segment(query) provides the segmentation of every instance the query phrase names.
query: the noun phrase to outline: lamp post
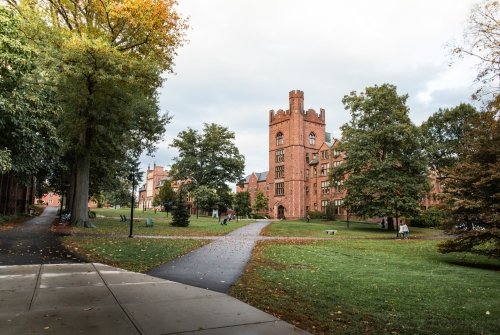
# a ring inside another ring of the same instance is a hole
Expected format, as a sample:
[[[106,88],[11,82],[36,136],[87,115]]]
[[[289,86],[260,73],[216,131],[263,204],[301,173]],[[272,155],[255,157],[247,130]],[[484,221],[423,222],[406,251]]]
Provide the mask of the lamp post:
[[[132,188],[131,205],[130,224],[130,232],[128,237],[131,238],[133,237],[133,218],[135,201],[134,197],[135,189],[135,174],[133,173],[131,173],[129,177],[129,181],[131,178],[132,182]]]

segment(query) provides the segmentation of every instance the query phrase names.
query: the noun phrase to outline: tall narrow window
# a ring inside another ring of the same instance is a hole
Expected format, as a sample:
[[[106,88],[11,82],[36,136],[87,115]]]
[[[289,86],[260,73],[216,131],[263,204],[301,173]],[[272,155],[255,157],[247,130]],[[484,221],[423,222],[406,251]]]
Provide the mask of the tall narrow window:
[[[280,163],[278,162],[283,162],[284,160],[284,149],[279,149],[275,151],[275,162]]]
[[[284,195],[284,182],[279,182],[281,183],[275,183],[275,195]]]
[[[307,164],[308,163],[309,163],[310,160],[309,153],[306,153],[305,159]]]
[[[309,141],[311,145],[315,145],[316,136],[314,132],[311,132],[309,136]]]
[[[275,169],[275,179],[285,178],[284,177],[284,166],[282,165],[278,166],[276,166]]]
[[[283,145],[284,141],[284,138],[283,133],[279,132],[276,136],[276,144],[279,145]]]
[[[306,168],[305,173],[305,178],[308,179],[309,179],[310,173],[308,168]]]
[[[330,185],[329,181],[322,181],[321,184],[321,193],[324,194],[329,194],[330,192]]]

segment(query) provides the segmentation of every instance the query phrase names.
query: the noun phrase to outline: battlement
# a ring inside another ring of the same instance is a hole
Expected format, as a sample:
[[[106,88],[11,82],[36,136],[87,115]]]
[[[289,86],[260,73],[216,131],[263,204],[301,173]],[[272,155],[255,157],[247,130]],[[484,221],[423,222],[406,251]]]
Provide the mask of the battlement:
[[[292,98],[296,98],[303,99],[304,97],[304,92],[300,90],[293,90],[289,92],[289,96],[290,100]]]
[[[289,109],[285,111],[281,109],[277,111],[271,110],[269,112],[269,123],[272,124],[284,121],[290,119],[294,115],[300,116],[305,120],[316,123],[325,124],[325,110],[321,108],[319,114],[313,109],[304,110],[304,92],[300,90],[293,90],[289,92]]]

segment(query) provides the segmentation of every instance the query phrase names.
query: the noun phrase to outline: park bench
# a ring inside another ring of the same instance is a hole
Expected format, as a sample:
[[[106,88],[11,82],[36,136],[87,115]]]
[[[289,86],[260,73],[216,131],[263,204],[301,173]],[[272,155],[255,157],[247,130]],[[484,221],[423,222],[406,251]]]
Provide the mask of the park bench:
[[[331,235],[335,235],[337,232],[337,230],[325,230],[326,234]]]
[[[153,227],[153,222],[152,218],[147,218],[146,221],[146,227]]]
[[[126,216],[125,215],[121,215],[120,213],[120,222],[126,222],[127,220]]]

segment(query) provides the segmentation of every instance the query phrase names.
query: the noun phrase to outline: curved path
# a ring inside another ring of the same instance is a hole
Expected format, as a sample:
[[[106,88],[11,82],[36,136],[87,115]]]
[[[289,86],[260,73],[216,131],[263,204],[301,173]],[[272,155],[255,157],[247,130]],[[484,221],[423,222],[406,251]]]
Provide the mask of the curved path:
[[[46,207],[43,213],[39,216],[20,224],[9,230],[0,231],[0,265],[15,265],[38,264],[65,263],[70,263],[81,262],[76,257],[68,252],[61,244],[58,237],[53,236],[50,227],[58,212],[56,207]]]
[[[211,243],[203,247],[156,268],[147,273],[149,275],[182,283],[223,293],[227,293],[229,289],[237,280],[244,270],[257,240],[263,239],[259,235],[261,230],[272,222],[270,221],[260,221],[238,229],[223,237],[218,237]]]

